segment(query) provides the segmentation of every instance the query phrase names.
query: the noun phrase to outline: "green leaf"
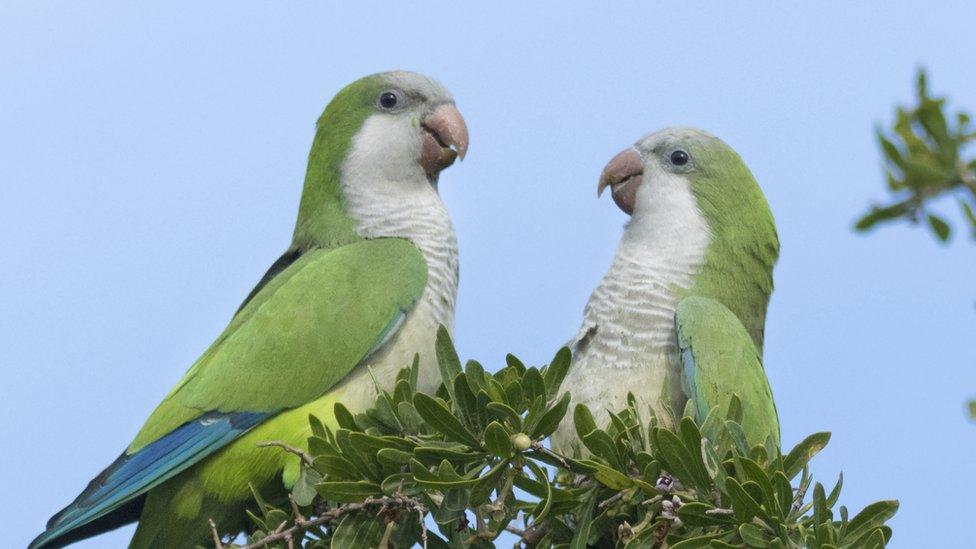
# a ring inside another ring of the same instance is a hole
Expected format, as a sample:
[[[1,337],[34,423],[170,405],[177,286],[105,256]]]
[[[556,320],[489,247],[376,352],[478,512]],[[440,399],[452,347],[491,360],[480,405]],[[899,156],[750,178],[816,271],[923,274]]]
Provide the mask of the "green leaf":
[[[525,396],[531,401],[538,397],[542,397],[544,400],[548,400],[545,383],[541,374],[537,368],[532,367],[526,370],[522,377],[521,383]]]
[[[746,478],[756,483],[760,488],[762,496],[761,504],[770,512],[776,514],[778,507],[777,503],[778,499],[770,478],[760,466],[755,461],[742,457],[739,462],[743,468]]]
[[[741,401],[737,394],[733,394],[730,398],[728,408],[726,414],[726,420],[741,424],[743,415]]]
[[[487,385],[485,380],[486,376],[483,366],[478,362],[474,360],[469,360],[465,365],[465,378],[473,395],[483,390],[487,392]]]
[[[544,371],[543,376],[547,392],[547,398],[551,400],[557,396],[562,383],[568,371],[571,361],[571,351],[566,347],[562,347],[557,352]]]
[[[741,522],[750,522],[755,516],[763,514],[758,502],[750,496],[735,478],[729,477],[726,482],[728,493],[732,500],[731,504],[736,518]]]
[[[551,483],[544,469],[533,461],[529,460],[526,463],[538,482],[545,488],[546,492],[532,512],[534,519],[533,524],[542,522],[547,516],[552,505],[553,496]]]
[[[508,421],[514,431],[522,431],[522,420],[518,413],[508,405],[498,402],[489,402],[486,407],[489,414],[503,421]]]
[[[452,383],[457,374],[461,373],[461,364],[457,354],[450,335],[444,326],[440,325],[437,332],[435,347],[435,351],[442,380],[450,396],[451,400],[455,400],[454,388]]]
[[[759,548],[766,548],[770,546],[769,540],[765,534],[763,529],[754,524],[748,523],[739,525],[738,531],[742,541],[750,547]]]
[[[875,206],[856,223],[855,230],[860,231],[865,231],[871,228],[875,225],[880,222],[898,218],[908,213],[908,203],[901,202],[890,206],[884,207]]]
[[[889,140],[885,136],[881,130],[877,128],[877,137],[881,145],[885,155],[890,162],[900,168],[902,168],[904,164],[901,153],[895,145]]]
[[[354,549],[368,549],[378,546],[382,538],[383,528],[381,521],[374,517],[356,513],[347,515],[340,521],[332,536],[331,543],[331,548]]]
[[[501,424],[493,420],[484,431],[484,445],[490,452],[497,456],[506,458],[512,455],[513,449],[510,436]]]
[[[526,367],[523,362],[512,354],[507,354],[505,358],[507,366],[517,372],[519,376],[523,375],[526,370]]]
[[[814,512],[813,516],[815,525],[820,525],[831,519],[831,515],[829,507],[826,502],[825,492],[822,484],[818,482],[814,485],[813,500],[813,508]]]
[[[659,453],[658,457],[663,459],[666,469],[676,475],[679,479],[688,484],[693,484],[707,493],[710,482],[702,464],[700,472],[694,463],[700,460],[700,456],[693,457],[691,452],[674,433],[665,429],[657,428],[652,431],[652,438]],[[700,450],[696,448],[696,454],[700,454]]]
[[[834,487],[826,498],[825,503],[828,508],[832,508],[836,503],[839,498],[843,484],[843,475],[842,471],[839,475],[838,480]]]
[[[721,531],[721,532],[705,534],[706,535],[695,536],[668,546],[671,549],[702,549],[714,547],[720,548],[731,547],[735,547],[722,542],[719,538],[728,536],[727,532]]]
[[[591,460],[579,460],[584,464],[591,469],[593,478],[613,490],[621,490],[633,487],[635,483],[634,479],[629,477],[615,469]]]
[[[419,374],[420,364],[420,358],[419,353],[415,353],[410,367],[408,380],[411,388],[412,392],[416,392],[418,389]]]
[[[929,225],[939,240],[943,242],[947,242],[951,234],[951,228],[945,220],[933,214],[929,214],[926,218]]]
[[[313,464],[314,468],[330,480],[361,480],[361,474],[359,471],[350,461],[343,457],[335,455],[320,455],[314,458]]]
[[[597,429],[597,426],[593,417],[592,414],[587,407],[578,403],[574,410],[574,426],[578,437],[581,438]]]
[[[570,549],[586,549],[589,541],[594,509],[596,505],[597,494],[594,490],[589,496],[583,506],[580,514],[581,518],[573,538],[570,544]]]
[[[455,405],[464,421],[473,431],[481,431],[484,427],[483,409],[479,408],[477,399],[474,393],[472,392],[466,379],[466,374],[459,374],[454,380]]]
[[[475,484],[479,481],[478,477],[471,478],[466,476],[464,478],[456,473],[447,461],[442,461],[436,473],[430,471],[420,462],[415,459],[410,462],[411,472],[418,483],[428,488],[443,489],[457,488],[471,486]]]
[[[567,391],[555,404],[554,406],[544,413],[536,426],[533,430],[531,436],[533,439],[537,439],[547,437],[553,433],[558,427],[561,421],[566,414],[571,399],[570,395]]]
[[[364,501],[368,497],[377,497],[382,495],[382,491],[379,485],[368,481],[327,481],[317,485],[316,489],[323,498],[329,501],[333,501],[343,503],[356,503]]]
[[[455,449],[443,447],[438,447],[422,446],[416,448],[413,453],[416,458],[421,461],[427,463],[439,463],[445,460],[455,462],[466,463],[484,459],[487,457],[485,453],[468,451],[461,449]]]
[[[311,505],[314,499],[317,494],[316,485],[322,482],[322,475],[316,470],[302,465],[297,479],[292,490],[292,495],[299,506],[306,506]]]
[[[888,520],[894,516],[898,509],[899,505],[898,500],[886,500],[873,503],[864,508],[861,512],[851,519],[846,530],[845,543],[857,541],[860,537],[881,526]]]
[[[427,424],[452,440],[464,443],[474,448],[480,448],[480,444],[476,437],[464,426],[458,418],[454,416],[450,408],[441,400],[435,397],[431,397],[423,393],[416,393],[413,400],[414,407]]]
[[[727,515],[710,515],[706,513],[716,508],[708,503],[692,501],[685,504],[678,508],[678,516],[684,523],[690,526],[703,527],[712,527],[727,524],[734,524],[736,521]]]
[[[408,464],[412,457],[411,453],[391,448],[385,448],[377,452],[377,459],[381,464],[392,468],[396,468]]]
[[[970,224],[973,232],[973,237],[976,238],[976,213],[971,205],[967,202],[961,199],[960,198],[959,203],[965,217]]]
[[[308,419],[310,426],[311,431],[313,436],[324,438],[327,436],[327,431],[325,427],[319,418],[312,414],[308,414]]]
[[[805,465],[818,453],[827,445],[831,437],[830,432],[818,432],[807,437],[799,443],[784,457],[783,464],[784,472],[789,479],[793,479],[796,475],[800,473]]]
[[[593,455],[607,461],[613,466],[619,468],[623,468],[623,464],[614,442],[607,432],[599,429],[595,429],[582,438],[582,442]]]
[[[471,501],[473,505],[478,505],[487,502],[489,496],[493,489],[496,489],[496,482],[499,476],[509,465],[510,461],[507,459],[503,459],[493,466],[490,470],[480,477],[471,489]]]
[[[398,402],[397,409],[398,417],[406,430],[411,433],[421,433],[424,429],[424,421],[417,411],[412,402],[408,401]]]
[[[347,429],[351,431],[359,430],[359,428],[355,421],[353,414],[341,403],[337,402],[334,406],[334,413],[337,423],[340,428]]]

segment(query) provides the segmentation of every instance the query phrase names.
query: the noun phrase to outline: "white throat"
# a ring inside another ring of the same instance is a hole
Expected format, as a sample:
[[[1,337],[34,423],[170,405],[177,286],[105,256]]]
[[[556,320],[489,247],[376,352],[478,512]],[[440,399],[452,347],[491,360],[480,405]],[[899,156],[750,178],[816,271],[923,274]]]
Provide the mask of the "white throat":
[[[611,266],[592,295],[587,305],[579,338],[593,326],[598,326],[600,332],[614,332],[608,335],[620,346],[614,353],[627,354],[674,348],[673,317],[677,304],[676,290],[689,289],[693,283],[693,278],[702,265],[710,236],[707,222],[702,215],[686,178],[665,172],[645,173],[634,215],[627,225]]]
[[[708,225],[698,208],[686,178],[668,173],[644,173],[645,180],[638,194],[637,211],[626,227],[611,267],[592,294],[585,308],[582,326],[571,344],[574,349],[573,364],[564,384],[573,393],[573,402],[587,405],[595,412],[598,425],[607,422],[607,411],[625,409],[627,393],[634,392],[643,411],[648,406],[662,417],[661,401],[670,401],[674,405],[682,405],[675,399],[680,393],[680,376],[677,369],[674,315],[681,290],[692,287],[694,277],[702,265],[709,240]],[[571,422],[564,421],[554,441],[561,447],[573,440]]]
[[[428,283],[419,305],[429,305],[435,322],[452,328],[458,278],[458,250],[455,232],[449,215],[437,191],[416,162],[421,140],[412,120],[387,116],[371,116],[354,139],[349,156],[343,165],[341,181],[348,214],[357,222],[356,230],[363,238],[398,237],[408,239],[420,249],[428,265]]]

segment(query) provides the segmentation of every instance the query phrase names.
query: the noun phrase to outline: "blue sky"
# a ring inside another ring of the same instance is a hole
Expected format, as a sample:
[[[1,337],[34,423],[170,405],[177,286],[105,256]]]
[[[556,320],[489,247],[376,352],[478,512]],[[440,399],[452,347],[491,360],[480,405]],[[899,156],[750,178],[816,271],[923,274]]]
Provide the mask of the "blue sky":
[[[925,9],[882,2],[821,2],[816,10],[769,3],[636,2],[584,7],[557,1],[460,8],[454,3],[349,3],[304,7],[275,3],[78,3],[13,1],[0,6],[0,289],[0,437],[6,444],[0,460],[5,539],[21,547],[126,445],[149,412],[226,322],[242,298],[289,241],[314,121],[327,101],[344,84],[364,74],[401,67],[434,75],[453,91],[472,131],[469,158],[443,175],[441,188],[458,230],[463,267],[455,335],[462,355],[497,366],[507,351],[540,363],[576,331],[584,303],[608,265],[626,217],[609,200],[595,198],[597,176],[608,158],[643,134],[670,124],[701,125],[739,150],[765,189],[778,223],[783,249],[767,326],[766,363],[788,445],[819,429],[835,433],[813,471],[826,484],[845,473],[844,503],[856,508],[879,498],[901,499],[892,547],[947,545],[969,530],[976,426],[966,419],[964,401],[976,394],[975,244],[962,238],[943,248],[920,230],[887,227],[868,237],[852,235],[851,223],[870,201],[884,198],[873,126],[890,120],[894,103],[911,100],[914,67],[929,66],[935,91],[949,93],[956,104],[976,111],[976,77],[972,57],[973,3],[930,3]],[[123,546],[132,531],[127,528],[78,547]]]

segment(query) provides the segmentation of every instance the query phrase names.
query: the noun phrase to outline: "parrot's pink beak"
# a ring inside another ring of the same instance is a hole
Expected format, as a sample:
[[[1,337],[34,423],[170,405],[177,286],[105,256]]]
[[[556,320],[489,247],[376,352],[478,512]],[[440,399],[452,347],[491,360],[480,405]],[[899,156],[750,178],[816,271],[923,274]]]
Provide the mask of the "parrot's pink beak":
[[[464,119],[453,103],[445,103],[436,108],[433,112],[424,119],[421,124],[423,132],[421,157],[419,161],[428,176],[433,179],[444,169],[453,164],[456,158],[464,159],[468,148],[468,132]]]
[[[644,166],[640,154],[633,148],[628,148],[615,156],[604,169],[599,180],[598,191],[598,196],[602,195],[605,188],[609,186],[614,201],[620,209],[629,215],[632,215],[636,200],[637,191],[642,182]]]

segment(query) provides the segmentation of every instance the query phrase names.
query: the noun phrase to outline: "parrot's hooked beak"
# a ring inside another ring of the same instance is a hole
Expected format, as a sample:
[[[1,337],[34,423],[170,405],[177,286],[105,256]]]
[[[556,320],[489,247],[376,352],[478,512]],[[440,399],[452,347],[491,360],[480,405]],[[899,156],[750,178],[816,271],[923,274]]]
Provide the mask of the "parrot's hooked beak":
[[[599,180],[598,191],[598,196],[602,195],[605,188],[609,186],[614,201],[620,209],[629,215],[633,214],[637,191],[642,182],[644,168],[642,159],[638,151],[633,148],[628,148],[615,156],[604,169]]]
[[[421,122],[422,134],[422,148],[420,162],[428,177],[435,178],[440,171],[452,165],[456,158],[464,159],[468,148],[468,132],[464,119],[453,103],[446,103],[439,106]]]

